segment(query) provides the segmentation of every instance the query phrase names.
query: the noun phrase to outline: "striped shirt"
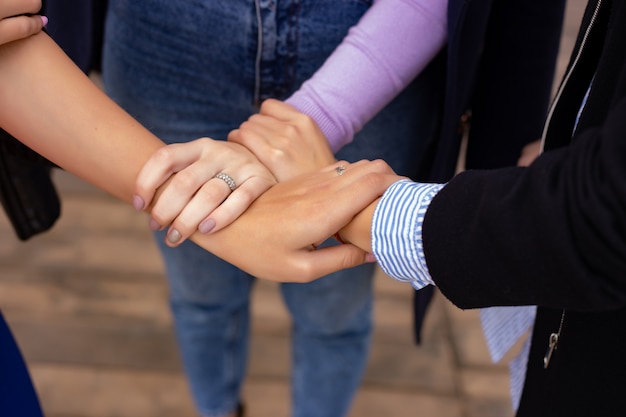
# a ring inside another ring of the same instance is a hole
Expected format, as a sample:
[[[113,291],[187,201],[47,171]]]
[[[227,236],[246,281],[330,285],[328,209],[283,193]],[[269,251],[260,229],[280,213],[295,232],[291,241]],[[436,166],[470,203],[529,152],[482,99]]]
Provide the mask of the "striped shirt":
[[[393,184],[384,194],[376,208],[372,222],[372,250],[380,266],[386,274],[400,281],[409,282],[417,291],[428,285],[435,285],[427,267],[423,246],[422,227],[426,212],[431,201],[444,185],[418,183],[407,180],[402,180]],[[523,307],[494,307],[481,309],[481,322],[493,363],[499,362],[521,336],[532,326],[535,316],[535,306]],[[518,408],[523,386],[530,345],[529,337],[520,352],[509,364],[511,383],[510,389],[513,410]]]
[[[373,253],[384,272],[395,279],[410,283],[416,289],[420,289],[430,284],[434,284],[426,266],[422,237],[422,226],[426,211],[430,203],[439,190],[443,187],[443,184],[426,184],[413,182],[409,180],[400,180],[387,189],[375,210],[372,225],[372,247]]]

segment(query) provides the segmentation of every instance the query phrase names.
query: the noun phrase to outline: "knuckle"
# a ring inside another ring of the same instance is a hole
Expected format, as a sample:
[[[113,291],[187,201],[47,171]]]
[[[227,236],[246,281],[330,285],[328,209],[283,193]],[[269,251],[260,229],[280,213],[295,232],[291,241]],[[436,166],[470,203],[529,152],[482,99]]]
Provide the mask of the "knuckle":
[[[254,187],[240,187],[236,190],[237,192],[237,198],[242,202],[247,205],[251,204],[256,198],[260,193],[254,191]]]
[[[25,17],[15,18],[13,25],[13,30],[15,34],[19,39],[33,33],[38,29],[33,19]]]
[[[176,174],[172,181],[173,185],[176,189],[181,189],[185,191],[193,190],[196,186],[197,182],[197,178],[194,172],[187,170],[183,170],[176,173]]]
[[[290,158],[286,151],[280,148],[273,148],[267,153],[266,158],[268,159],[271,166],[278,166],[288,162]]]
[[[184,218],[178,217],[172,224],[173,228],[175,228],[181,235],[181,241],[186,238],[190,236],[195,228],[195,223],[191,222]]]
[[[288,137],[297,137],[299,134],[299,129],[295,126],[292,124],[284,124],[283,127],[283,132],[284,136]]]
[[[213,187],[204,187],[197,193],[196,198],[200,198],[203,205],[207,206],[209,205],[214,206],[220,203],[224,200],[224,193],[218,190]]]
[[[172,150],[173,145],[169,145],[161,148],[154,152],[151,158],[151,160],[160,165],[164,165],[170,168],[173,158],[173,148]]]
[[[159,206],[155,206],[152,210],[150,214],[151,216],[159,225],[164,226],[170,223],[172,219],[168,216],[166,214]]]
[[[379,169],[384,172],[391,171],[391,167],[388,164],[388,163],[381,159],[377,159],[371,162]]]
[[[296,263],[293,268],[294,270],[294,274],[293,276],[295,281],[301,283],[307,283],[313,281],[316,277],[314,272],[314,268],[311,262],[305,261],[304,260]]]
[[[244,122],[241,126],[239,132],[236,142],[237,142],[243,145],[247,145],[254,144],[258,135],[253,131],[249,122]]]
[[[308,115],[303,113],[299,113],[296,117],[297,124],[304,127],[307,131],[318,127],[316,122]]]
[[[262,102],[260,108],[260,112],[263,113],[271,112],[276,103],[275,100],[270,98],[271,99],[267,99]]]

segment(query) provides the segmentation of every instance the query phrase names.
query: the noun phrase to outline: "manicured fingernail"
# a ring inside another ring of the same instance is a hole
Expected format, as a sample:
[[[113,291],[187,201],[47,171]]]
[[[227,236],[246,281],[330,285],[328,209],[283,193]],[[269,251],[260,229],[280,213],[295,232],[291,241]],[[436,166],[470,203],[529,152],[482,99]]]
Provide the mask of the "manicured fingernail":
[[[210,218],[206,218],[208,219],[203,220],[198,227],[199,232],[205,234],[211,232],[215,227],[216,226],[216,222],[212,219]]]
[[[45,16],[41,16],[41,19],[44,27],[46,26],[48,22],[48,18]]]
[[[143,210],[145,206],[145,202],[144,201],[140,196],[135,194],[133,197],[133,206],[136,210],[141,211]]]
[[[365,259],[367,263],[375,263],[377,261],[373,253],[367,253],[366,258],[367,259]]]
[[[176,229],[172,229],[168,232],[167,237],[168,243],[175,244],[180,241],[180,240],[182,236],[179,231],[177,231]]]
[[[154,231],[157,231],[161,229],[161,225],[152,218],[150,218],[149,225],[150,229]]]

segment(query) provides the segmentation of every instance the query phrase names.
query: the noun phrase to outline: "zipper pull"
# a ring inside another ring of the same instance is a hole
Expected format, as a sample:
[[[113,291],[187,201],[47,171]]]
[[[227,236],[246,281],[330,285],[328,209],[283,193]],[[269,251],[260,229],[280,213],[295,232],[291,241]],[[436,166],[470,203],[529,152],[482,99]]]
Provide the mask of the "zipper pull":
[[[559,334],[557,333],[551,333],[549,340],[548,348],[544,357],[544,369],[548,367],[550,361],[553,353],[557,348],[559,338]]]

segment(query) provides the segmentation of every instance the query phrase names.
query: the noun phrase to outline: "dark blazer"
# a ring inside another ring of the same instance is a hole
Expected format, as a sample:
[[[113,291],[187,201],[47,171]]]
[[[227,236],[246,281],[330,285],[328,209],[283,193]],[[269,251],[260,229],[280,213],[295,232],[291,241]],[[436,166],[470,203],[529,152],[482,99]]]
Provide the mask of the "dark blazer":
[[[539,305],[532,339],[527,378],[518,416],[624,416],[623,394],[626,387],[626,335],[626,136],[626,4],[622,1],[603,0],[590,34],[580,36],[572,61],[579,56],[575,72],[567,82],[551,116],[546,136],[546,151],[528,168],[511,168],[494,171],[469,171],[456,176],[434,199],[426,215],[423,232],[425,252],[429,269],[441,292],[461,308],[475,308],[493,305]],[[563,309],[565,313],[559,344],[547,369],[542,368],[550,333],[557,332]],[[572,133],[577,113],[593,77],[593,82],[576,130]],[[585,16],[583,30],[592,19],[596,5],[594,0]],[[579,54],[582,38],[587,44]]]
[[[526,0],[522,2],[507,0],[450,0],[448,7],[448,45],[444,53],[445,95],[440,126],[433,136],[430,151],[420,161],[421,173],[416,179],[421,181],[446,182],[454,175],[464,127],[469,129],[466,166],[469,170],[515,166],[524,145],[540,138],[550,97],[561,33],[565,2],[561,0]],[[415,293],[415,330],[418,342],[422,320],[433,291],[432,286]],[[472,114],[469,124],[461,120]]]
[[[44,0],[42,12],[50,19],[46,27],[46,31],[74,62],[87,74],[92,70],[100,70],[103,34],[107,0]]]

